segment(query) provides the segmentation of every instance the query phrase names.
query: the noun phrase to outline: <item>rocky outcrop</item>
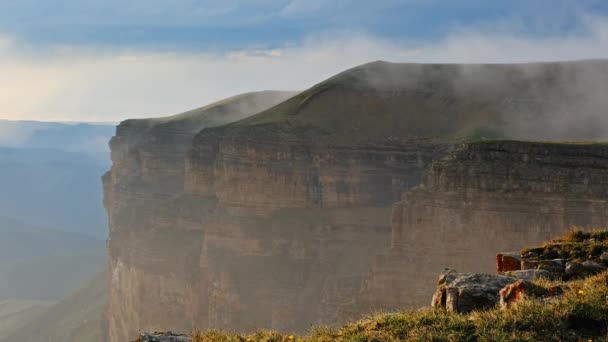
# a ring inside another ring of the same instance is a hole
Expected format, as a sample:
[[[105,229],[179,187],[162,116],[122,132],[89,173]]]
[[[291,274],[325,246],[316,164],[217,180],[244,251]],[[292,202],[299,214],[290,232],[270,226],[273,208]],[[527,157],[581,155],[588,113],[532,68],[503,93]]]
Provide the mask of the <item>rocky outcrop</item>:
[[[570,231],[561,238],[548,241],[539,247],[527,248],[519,252],[500,253],[496,255],[497,275],[487,274],[467,274],[448,269],[441,273],[430,306],[451,312],[460,313],[490,309],[499,304],[502,309],[509,309],[525,299],[547,301],[563,295],[565,287],[578,284],[592,276],[608,271],[608,263],[600,258],[608,247],[608,231],[604,230],[585,232],[579,229]],[[561,285],[545,287],[536,282],[541,278],[564,281]],[[558,254],[563,259],[544,259]],[[585,294],[580,289],[578,294]]]
[[[467,313],[476,310],[481,310],[494,307],[499,300],[499,291],[516,281],[516,279],[501,275],[481,274],[467,274],[459,273],[453,270],[447,270],[439,277],[438,287],[432,299],[432,306],[445,308],[449,312]]]
[[[539,244],[576,226],[586,228],[605,227],[608,223],[608,175],[605,171],[608,167],[608,146],[600,144],[556,144],[503,141],[462,144],[446,158],[434,163],[420,186],[404,195],[402,200],[393,207],[392,238],[390,251],[386,254],[378,256],[361,299],[384,310],[395,310],[405,307],[424,305],[435,282],[434,276],[425,271],[447,267],[464,272],[484,272],[503,271],[541,268],[549,271],[556,267],[564,269],[564,260],[550,261],[560,256],[548,254],[542,259],[524,259],[520,255],[500,254],[494,263],[495,250],[513,250],[524,244]],[[386,296],[388,290],[395,295]]]
[[[284,331],[302,331],[313,323],[335,324],[393,301],[400,309],[428,303],[412,286],[422,289],[435,272],[435,265],[462,257],[462,263],[475,268],[479,252],[498,248],[481,244],[484,234],[462,244],[465,229],[428,225],[403,230],[399,213],[404,212],[401,195],[418,184],[432,162],[444,158],[457,140],[508,135],[525,137],[541,130],[520,130],[516,123],[524,114],[537,113],[530,120],[537,129],[542,121],[566,110],[552,101],[570,99],[572,104],[586,101],[589,95],[578,90],[608,75],[608,62],[584,62],[517,66],[483,65],[470,66],[373,63],[347,71],[258,114],[227,125],[201,129],[183,117],[164,120],[160,125],[152,121],[128,121],[121,124],[112,143],[113,169],[104,177],[105,203],[110,218],[109,263],[110,300],[107,312],[109,341],[132,340],[138,331],[189,330],[215,328],[244,332],[266,327]],[[561,136],[573,138],[596,136],[586,128],[565,131],[554,127],[547,136]],[[518,245],[546,234],[498,234],[494,235]],[[421,210],[420,217],[432,222],[436,213]],[[470,196],[469,207],[477,206],[482,197]],[[594,116],[590,106],[582,107],[583,115]],[[510,182],[499,172],[493,182]],[[246,107],[249,114],[253,106],[235,106],[224,114]],[[506,204],[504,213],[518,209],[517,205]],[[529,164],[540,170],[541,166],[532,156]],[[489,181],[493,176],[491,167],[484,175]],[[391,253],[375,257],[390,247]],[[529,179],[518,179],[524,188]],[[477,224],[471,230],[484,231]],[[559,197],[563,189],[553,189]],[[504,202],[517,203],[515,197]],[[448,246],[458,240],[457,248]]]

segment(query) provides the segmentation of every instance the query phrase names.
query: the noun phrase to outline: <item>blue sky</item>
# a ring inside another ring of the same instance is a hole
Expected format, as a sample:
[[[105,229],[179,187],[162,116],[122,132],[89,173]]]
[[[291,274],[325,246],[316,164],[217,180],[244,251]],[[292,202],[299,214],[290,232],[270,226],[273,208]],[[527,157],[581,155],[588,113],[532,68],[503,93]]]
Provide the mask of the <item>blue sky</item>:
[[[582,19],[586,15],[607,15],[608,1],[600,0],[359,0],[174,0],[5,0],[0,2],[0,31],[37,47],[59,45],[100,45],[139,48],[219,51],[255,47],[274,48],[297,43],[309,36],[338,31],[363,33],[392,40],[425,41],[439,39],[462,27],[484,27],[490,30],[501,30],[501,22],[518,23],[507,28],[513,33],[535,36],[558,36],[566,34],[583,34],[586,28]]]
[[[0,118],[20,119],[94,121],[119,121],[127,118],[169,115],[190,109],[242,92],[267,89],[305,89],[342,70],[367,62],[380,59],[398,62],[501,63],[590,58],[608,58],[608,0],[346,0],[127,0],[0,0]]]

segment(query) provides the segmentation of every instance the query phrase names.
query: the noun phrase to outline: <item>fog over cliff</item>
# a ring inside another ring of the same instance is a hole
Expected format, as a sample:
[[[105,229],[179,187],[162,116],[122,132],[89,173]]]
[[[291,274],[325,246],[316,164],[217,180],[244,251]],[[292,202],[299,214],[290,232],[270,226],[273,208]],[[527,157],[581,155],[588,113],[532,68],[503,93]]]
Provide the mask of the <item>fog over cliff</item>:
[[[438,72],[433,84],[426,84],[429,74],[427,70],[419,65],[412,64],[409,71],[405,73],[398,71],[399,64],[384,69],[374,68],[365,69],[358,80],[366,83],[380,92],[387,90],[393,91],[386,96],[399,96],[399,89],[419,89],[433,95],[433,101],[445,104],[444,113],[436,117],[450,116],[450,105],[460,96],[467,96],[492,98],[495,103],[485,105],[497,107],[500,114],[496,121],[477,127],[489,138],[502,138],[536,140],[604,140],[608,139],[608,69],[608,60],[589,60],[581,63],[571,62],[550,64],[534,63],[523,64],[507,72],[501,71],[501,64],[457,64],[449,65],[446,72]],[[517,97],[500,95],[501,90],[519,86],[522,96]],[[446,123],[436,120],[435,125],[441,126]],[[443,68],[438,64],[437,69]]]

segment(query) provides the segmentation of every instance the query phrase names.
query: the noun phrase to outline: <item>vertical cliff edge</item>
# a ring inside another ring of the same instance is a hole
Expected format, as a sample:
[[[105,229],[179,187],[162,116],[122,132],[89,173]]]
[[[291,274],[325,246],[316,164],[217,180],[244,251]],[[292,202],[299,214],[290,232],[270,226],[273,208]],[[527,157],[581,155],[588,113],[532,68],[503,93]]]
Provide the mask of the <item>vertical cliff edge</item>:
[[[427,305],[429,295],[421,289],[432,289],[435,274],[450,261],[461,271],[476,268],[498,249],[537,243],[573,224],[592,226],[605,224],[605,145],[560,145],[504,141],[461,145],[461,141],[507,137],[522,139],[599,139],[608,136],[603,130],[608,101],[598,88],[608,84],[608,63],[601,61],[512,65],[425,65],[376,62],[346,71],[299,94],[271,93],[241,95],[192,114],[165,119],[124,121],[111,143],[113,167],[103,180],[110,227],[108,272],[109,300],[106,315],[108,341],[127,341],[140,331],[209,329],[214,328],[242,331],[270,328],[299,332],[316,323],[335,324],[377,308],[399,308]]]

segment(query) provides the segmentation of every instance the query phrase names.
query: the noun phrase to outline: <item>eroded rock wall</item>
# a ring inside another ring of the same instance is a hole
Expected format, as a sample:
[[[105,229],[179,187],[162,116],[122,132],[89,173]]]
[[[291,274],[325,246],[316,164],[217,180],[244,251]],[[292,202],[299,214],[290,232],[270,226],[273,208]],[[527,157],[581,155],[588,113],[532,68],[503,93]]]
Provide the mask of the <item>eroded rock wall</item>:
[[[196,138],[186,162],[183,186],[172,193],[151,193],[145,188],[129,184],[124,189],[115,184],[107,203],[114,227],[109,241],[110,299],[108,311],[110,341],[122,341],[142,331],[170,329],[176,331],[214,328],[243,331],[251,331],[263,327],[287,331],[304,331],[310,324],[343,322],[343,308],[353,311],[353,304],[374,256],[390,244],[390,207],[409,186],[419,183],[423,170],[446,149],[444,145],[412,142],[398,146],[324,147],[282,143],[278,141],[248,142],[237,139],[226,141],[218,128]]]
[[[110,143],[113,167],[103,178],[104,192],[104,203],[109,217],[108,264],[108,285],[109,297],[105,315],[106,339],[110,341],[130,341],[142,330],[169,328],[174,330],[189,331],[195,327],[199,316],[200,279],[199,266],[200,253],[203,243],[203,225],[216,205],[216,198],[189,193],[184,190],[186,155],[194,135],[204,128],[223,124],[246,117],[289,98],[294,93],[282,92],[260,92],[240,95],[178,116],[156,119],[128,120],[120,124]]]

